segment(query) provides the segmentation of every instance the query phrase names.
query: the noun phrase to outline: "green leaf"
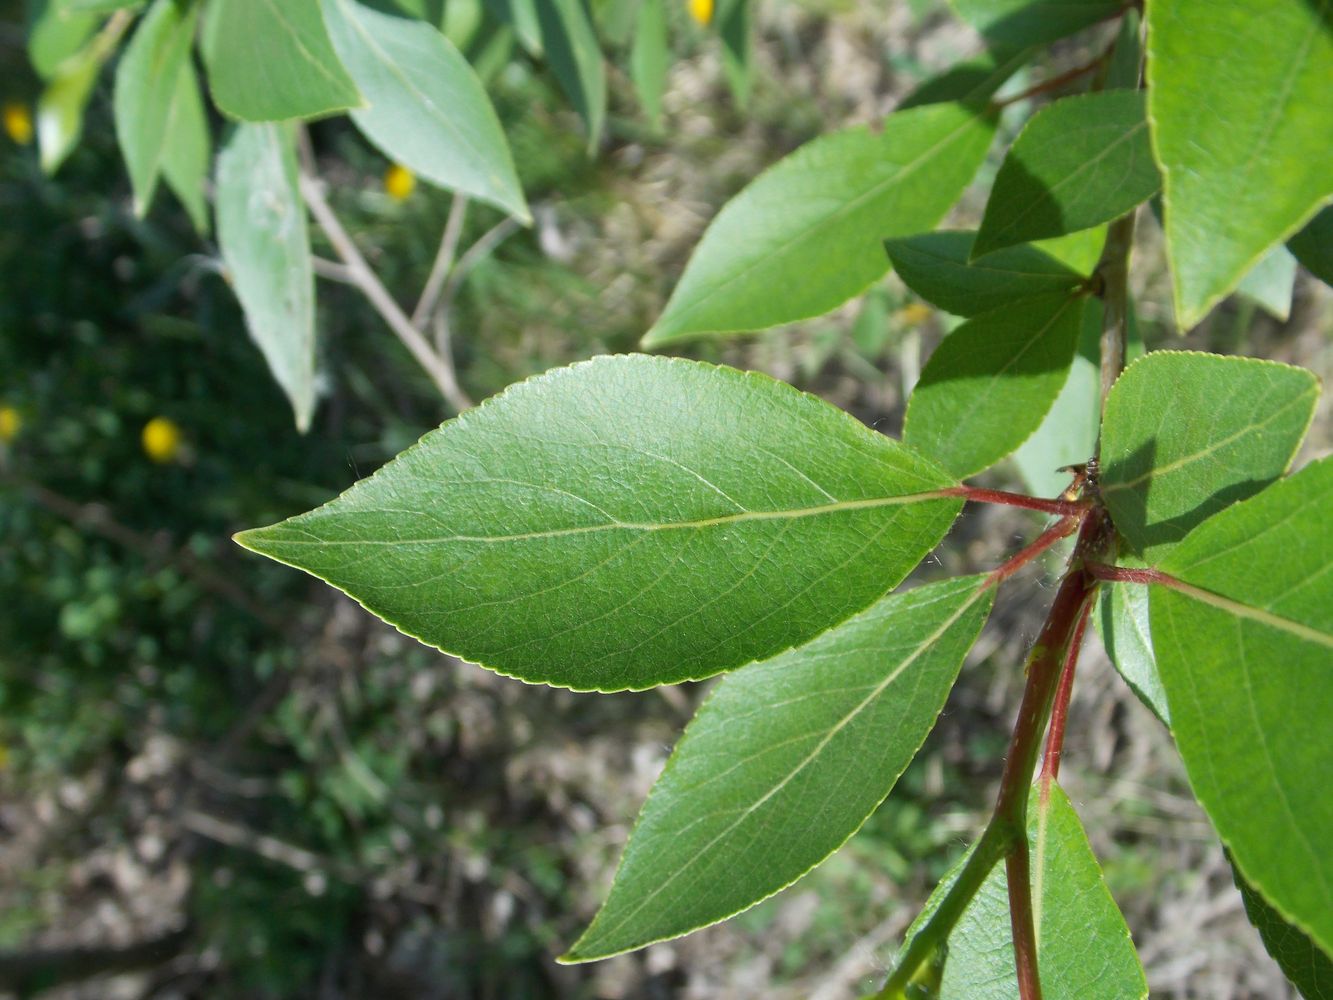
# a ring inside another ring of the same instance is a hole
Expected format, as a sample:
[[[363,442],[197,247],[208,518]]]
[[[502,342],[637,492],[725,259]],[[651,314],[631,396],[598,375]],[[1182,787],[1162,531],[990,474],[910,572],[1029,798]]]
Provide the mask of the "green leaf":
[[[588,147],[591,152],[599,145],[604,124],[607,102],[605,69],[600,48],[584,0],[543,0],[536,5],[546,60],[576,110],[584,121],[589,136]]]
[[[724,207],[705,233],[661,317],[644,339],[645,346],[658,346],[705,333],[757,330],[823,314],[863,291],[886,273],[888,262],[881,245],[883,238],[920,232],[936,224],[970,181],[984,157],[994,132],[994,120],[955,104],[936,104],[893,114],[878,132],[860,126],[814,139],[763,173]]]
[[[1149,608],[1149,586],[1142,584],[1119,583],[1103,588],[1099,596],[1095,621],[1108,657],[1129,686],[1146,706],[1166,725],[1170,727],[1170,714],[1165,691],[1159,676],[1152,641]]]
[[[1289,248],[1303,266],[1323,282],[1333,285],[1333,205],[1324,209],[1294,237],[1288,243]]]
[[[960,477],[978,473],[1012,452],[1035,431],[1065,385],[1082,327],[1085,300],[1058,293],[1028,300],[1019,307],[1004,307],[971,319],[954,330],[932,354],[907,405],[903,441],[940,461],[943,466]]]
[[[209,213],[205,191],[212,153],[208,119],[194,68],[187,62],[184,71],[177,77],[173,127],[167,136],[161,159],[162,174],[169,187],[185,207],[196,230],[203,235],[209,228]]]
[[[424,22],[382,14],[350,0],[323,0],[324,16],[335,51],[370,106],[350,112],[354,123],[373,144],[391,158],[433,183],[485,200],[525,221],[531,220],[506,139],[484,88],[469,64],[438,29]]]
[[[896,111],[937,103],[955,102],[976,106],[983,104],[1022,66],[1031,60],[1033,52],[1030,48],[1010,49],[992,47],[975,57],[952,65],[937,75],[922,82],[897,105]]]
[[[1286,246],[1279,244],[1272,248],[1245,276],[1237,287],[1236,292],[1253,302],[1279,321],[1285,322],[1290,315],[1297,265],[1297,260]]]
[[[99,19],[95,15],[69,11],[51,0],[38,0],[29,18],[27,47],[29,58],[37,75],[44,81],[51,82],[63,63],[81,51],[97,27]]]
[[[1119,534],[1134,551],[1153,563],[1204,519],[1232,503],[1254,494],[1286,471],[1310,423],[1319,390],[1317,378],[1305,369],[1254,359],[1183,352],[1155,352],[1130,365],[1112,389],[1105,408],[1101,457],[1101,492]]]
[[[723,70],[730,90],[738,108],[745,110],[748,105],[753,79],[753,38],[751,4],[750,0],[720,0],[721,9],[717,20],[718,32],[722,45]]]
[[[92,38],[79,52],[61,61],[37,102],[36,129],[41,169],[48,174],[53,174],[77,145],[82,133],[85,108],[102,67],[115,49],[122,29],[108,28]]]
[[[314,283],[306,213],[300,193],[293,133],[288,126],[273,124],[244,124],[236,127],[218,157],[216,208],[219,246],[251,335],[263,353],[273,375],[292,403],[298,429],[307,430],[314,407]]]
[[[915,454],[822,401],[761,375],[679,360],[634,355],[599,358],[532,378],[445,425],[331,503],[278,525],[238,535],[241,544],[327,580],[409,635],[505,674],[580,690],[635,689],[709,676],[803,643],[868,606],[901,580],[942,537],[960,506],[940,493],[955,481]]]
[[[976,258],[1008,246],[1082,230],[1116,219],[1158,192],[1160,180],[1151,149],[1145,112],[1145,98],[1141,92],[1120,90],[1067,97],[1045,107],[1030,120],[1014,142],[998,172],[973,249]]]
[[[1305,1000],[1333,1000],[1333,960],[1315,946],[1310,937],[1286,921],[1243,877],[1233,866],[1233,873],[1249,920],[1257,928],[1266,949],[1278,964],[1287,978],[1296,986]]]
[[[650,124],[654,129],[660,128],[662,119],[662,95],[665,87],[670,57],[667,38],[667,27],[664,0],[644,0],[638,13],[630,59],[630,71],[637,95]]]
[[[1028,835],[1033,882],[1032,893],[1040,980],[1045,1000],[1088,1000],[1092,998],[1139,1000],[1148,996],[1146,979],[1127,926],[1108,890],[1079,818],[1062,789],[1052,784],[1044,799],[1038,786],[1033,789],[1028,812]],[[993,869],[951,933],[938,992],[930,995],[933,1000],[1014,1000],[1018,995],[1011,931],[1005,866],[1001,863]],[[907,936],[909,941],[919,931],[955,880],[962,861],[939,885]]]
[[[1083,276],[1035,247],[1024,245],[1005,249],[978,261],[971,260],[975,233],[963,231],[940,231],[886,241],[885,247],[896,272],[906,285],[925,300],[950,313],[970,317],[1027,299],[1052,294],[1070,294],[1083,283]]]
[[[589,928],[561,961],[593,961],[714,924],[787,887],[830,855],[850,837],[885,798],[928,734],[994,601],[986,576],[948,580],[886,597],[861,614],[809,643],[768,661],[748,666],[724,678],[691,722],[645,804],[627,845],[608,898]]]
[[[117,66],[113,105],[116,132],[132,184],[135,213],[142,217],[149,207],[166,154],[167,143],[180,127],[184,103],[190,99],[189,88],[182,88],[179,78],[192,71],[189,60],[198,12],[197,4],[183,5],[173,0],[155,0],[136,30]]]
[[[1102,310],[1097,300],[1088,299],[1084,309],[1082,326],[1069,373],[1058,395],[1038,427],[1013,454],[1014,462],[1031,494],[1053,498],[1069,485],[1071,476],[1066,467],[1087,462],[1095,451],[1100,422],[1100,345]]]
[[[951,0],[959,15],[979,31],[991,45],[1028,46],[1043,45],[1120,14],[1125,6],[1122,0]]]
[[[535,0],[483,0],[485,9],[497,20],[512,27],[522,47],[534,58],[540,57],[542,53],[542,30],[538,18]]]
[[[1333,160],[1328,155],[1327,136],[1333,132],[1333,103],[1328,98],[1333,72],[1333,33],[1328,0],[1155,0],[1148,7],[1148,64],[1149,110],[1154,146],[1164,177],[1164,223],[1179,324],[1186,329],[1196,324],[1272,246],[1294,234],[1333,193]],[[1239,44],[1257,25],[1263,25],[1262,44]]]
[[[361,105],[362,97],[335,54],[321,14],[320,0],[213,0],[206,23],[204,53],[213,101],[224,114],[245,121],[277,121],[318,117]]]
[[[1194,791],[1245,878],[1287,920],[1327,952],[1333,952],[1333,853],[1327,849],[1333,814],[1328,775],[1333,772],[1333,743],[1326,737],[1333,712],[1333,535],[1333,459],[1325,459],[1204,521],[1158,567],[1184,584],[1152,588],[1151,625],[1158,665],[1171,709],[1172,729]]]
[[[1124,11],[1106,74],[1105,87],[1109,90],[1115,89],[1134,90],[1139,89],[1143,68],[1142,25],[1140,12],[1132,7]]]

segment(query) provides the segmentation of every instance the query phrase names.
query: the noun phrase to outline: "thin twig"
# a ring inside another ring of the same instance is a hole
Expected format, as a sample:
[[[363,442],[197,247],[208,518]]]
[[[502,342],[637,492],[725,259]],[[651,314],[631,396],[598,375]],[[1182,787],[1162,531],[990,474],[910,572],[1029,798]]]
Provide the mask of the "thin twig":
[[[356,282],[350,269],[345,264],[313,255],[312,262],[315,274],[325,279],[355,286]]]
[[[997,98],[992,101],[992,107],[1003,108],[1041,94],[1052,91],[1100,69],[1111,57],[1114,50],[1113,44],[1096,57],[1088,62],[1072,68],[1046,80],[1040,82],[1016,94],[1003,98]]]
[[[1012,939],[1020,1000],[1042,1000],[1042,990],[1038,970],[1038,957],[1032,893],[1029,846],[1025,836],[1015,841],[1006,857],[1007,888],[1009,897]]]
[[[1016,507],[1064,516],[1080,516],[1089,510],[1090,502],[1085,500],[1047,499],[1007,491],[964,485],[941,490],[941,495],[961,497],[967,501],[987,503]]]
[[[362,293],[434,382],[449,405],[459,412],[469,407],[470,402],[455,392],[457,385],[451,362],[437,355],[426,339],[399,307],[362,255],[328,204],[319,180],[303,169],[299,179],[301,194],[309,210],[348,269],[352,282]]]
[[[445,367],[449,378],[449,386],[446,397],[460,414],[474,405],[470,397],[457,382],[454,376],[455,369],[452,360],[451,330],[447,309],[442,306],[434,310],[432,321],[434,329],[435,348],[437,355],[446,361]]]
[[[453,266],[466,215],[469,200],[465,194],[457,193],[453,198],[436,256],[421,295],[411,317],[412,325],[423,332],[435,306],[445,282]]]
[[[1043,759],[1041,780],[1045,785],[1057,779],[1061,760],[1074,679],[1087,626],[1093,606],[1090,601],[1085,607],[1074,633],[1064,664],[1052,711]]]
[[[439,298],[439,307],[446,310],[450,307],[463,281],[471,270],[494,251],[498,245],[521,227],[520,223],[512,217],[507,217],[485,233],[462,254],[450,273]]]

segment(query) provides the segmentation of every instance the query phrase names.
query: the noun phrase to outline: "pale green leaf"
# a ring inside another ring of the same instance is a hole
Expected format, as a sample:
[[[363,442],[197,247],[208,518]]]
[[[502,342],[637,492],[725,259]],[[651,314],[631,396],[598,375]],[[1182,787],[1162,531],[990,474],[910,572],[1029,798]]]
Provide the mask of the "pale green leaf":
[[[790,885],[842,845],[885,798],[935,723],[964,657],[984,623],[994,595],[984,576],[946,581],[886,597],[858,616],[807,644],[768,661],[748,666],[724,678],[690,724],[645,804],[624,853],[608,898],[589,928],[561,961],[591,961],[683,934],[724,919]]]
[[[98,19],[94,14],[73,12],[50,0],[39,0],[30,7],[27,45],[29,58],[37,75],[44,81],[50,82],[64,62],[81,51],[97,28]]]
[[[1063,790],[1053,784],[1044,798],[1039,785],[1033,789],[1028,812],[1028,835],[1033,883],[1032,892],[1040,981],[1045,1000],[1090,1000],[1094,998],[1141,1000],[1149,995],[1145,975],[1124,920],[1109,891],[1076,812]],[[938,992],[929,994],[931,1000],[1018,1000],[1005,865],[1000,862],[984,882],[949,937]],[[909,941],[922,927],[956,877],[962,862],[944,879],[907,935]]]
[[[236,127],[218,157],[216,210],[219,245],[234,289],[244,311],[247,328],[264,355],[273,376],[291,400],[298,429],[307,430],[314,407],[314,283],[306,211],[299,191],[297,163],[291,127],[278,124],[243,124]]]
[[[429,181],[486,201],[526,221],[530,218],[506,139],[487,95],[471,66],[438,29],[422,21],[382,14],[350,0],[323,0],[324,18],[336,52],[369,106],[351,111],[352,120],[367,138],[390,158]]]
[[[1304,369],[1255,359],[1166,351],[1152,353],[1129,366],[1112,389],[1105,408],[1101,456],[1101,493],[1120,535],[1136,553],[1153,562],[1203,520],[1232,503],[1255,493],[1286,471],[1310,423],[1319,391],[1317,378]]]
[[[205,190],[211,162],[211,138],[207,116],[194,67],[187,62],[186,67],[177,79],[173,128],[168,134],[162,155],[161,168],[165,181],[184,206],[196,230],[202,234],[209,230],[209,212]]]
[[[667,26],[664,0],[643,0],[638,14],[630,57],[630,71],[637,95],[646,117],[653,128],[660,128],[662,115],[662,95],[665,87],[670,58],[667,37]]]
[[[1314,945],[1309,936],[1286,921],[1244,878],[1233,866],[1233,874],[1249,920],[1257,928],[1266,949],[1305,1000],[1333,1000],[1333,959]]]
[[[963,231],[939,231],[904,238],[885,240],[885,246],[895,271],[905,284],[924,299],[942,309],[956,315],[969,317],[1030,298],[1056,293],[1072,294],[1084,281],[1083,276],[1033,246],[1017,246],[989,255],[983,260],[970,260],[975,233]]]
[[[599,44],[583,0],[541,0],[535,5],[546,61],[585,124],[588,134],[588,148],[593,151],[599,145],[604,125],[607,100],[605,68]]]
[[[972,252],[976,258],[1008,246],[1083,230],[1116,219],[1158,192],[1160,179],[1150,146],[1143,93],[1137,91],[1111,90],[1063,98],[1042,109],[1028,122],[1011,147],[998,172]]]
[[[987,468],[1019,447],[1037,428],[1065,385],[1082,328],[1085,300],[1064,293],[1036,298],[974,317],[950,333],[929,359],[908,402],[903,441],[931,456],[956,475],[967,476]]]
[[[1238,294],[1253,302],[1276,319],[1285,322],[1290,315],[1298,261],[1286,246],[1279,244],[1266,253],[1241,281],[1236,290]]]
[[[951,0],[959,15],[979,31],[989,43],[1016,46],[1029,46],[1045,44],[1120,14],[1125,6],[1123,0]]]
[[[1328,953],[1333,951],[1333,853],[1328,850],[1333,814],[1328,775],[1333,774],[1333,742],[1327,738],[1333,713],[1333,482],[1333,459],[1325,459],[1204,521],[1157,568],[1183,583],[1151,589],[1151,624],[1155,653],[1171,711],[1172,729],[1192,787],[1244,877],[1286,919]]]
[[[1170,727],[1170,714],[1165,692],[1159,676],[1152,643],[1149,607],[1149,586],[1142,584],[1119,583],[1103,588],[1099,596],[1095,622],[1107,655],[1126,682],[1145,705],[1166,725]]]
[[[243,121],[277,121],[318,117],[363,104],[361,95],[336,56],[323,21],[319,0],[211,0],[203,48],[212,98],[220,111]]]
[[[1314,275],[1327,284],[1333,285],[1333,206],[1324,209],[1294,237],[1289,242],[1288,247],[1301,264]]]
[[[53,174],[76,147],[82,134],[85,109],[102,68],[118,41],[118,32],[111,33],[105,30],[89,40],[81,50],[60,62],[38,100],[36,112],[36,131],[41,169],[48,174]]]
[[[318,510],[238,537],[243,545],[326,579],[408,634],[505,674],[582,690],[636,689],[713,675],[806,641],[868,606],[901,580],[943,536],[960,505],[940,492],[955,483],[931,463],[824,402],[764,376],[681,360],[634,355],[599,358],[528,380],[432,432],[376,474]]]
[[[863,291],[885,274],[889,264],[881,244],[883,238],[918,233],[934,225],[961,194],[983,159],[994,132],[994,120],[956,104],[935,104],[893,114],[878,131],[858,126],[811,141],[760,175],[721,210],[701,239],[662,316],[643,341],[653,347],[705,333],[757,330],[823,314]]]
[[[189,88],[181,86],[181,76],[193,73],[189,59],[198,12],[197,5],[183,5],[173,0],[156,0],[141,20],[116,69],[113,108],[117,138],[126,163],[134,196],[134,211],[141,216],[147,212],[165,159],[167,145],[181,127],[181,118],[190,113],[182,107],[190,98]]]
[[[1164,174],[1164,221],[1178,320],[1185,329],[1196,324],[1270,248],[1294,234],[1333,193],[1333,157],[1329,156],[1327,137],[1333,133],[1333,33],[1331,0],[1154,0],[1148,7],[1148,60],[1149,110],[1155,151]],[[1262,25],[1262,38],[1253,34]]]

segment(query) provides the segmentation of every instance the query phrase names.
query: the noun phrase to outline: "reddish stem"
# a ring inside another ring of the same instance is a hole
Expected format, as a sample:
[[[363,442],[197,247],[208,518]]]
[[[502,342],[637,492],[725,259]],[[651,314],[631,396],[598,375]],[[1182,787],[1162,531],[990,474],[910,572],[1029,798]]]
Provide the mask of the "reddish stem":
[[[992,107],[1003,108],[1038,95],[1052,91],[1100,69],[1110,58],[1113,51],[1111,47],[1087,63],[1074,67],[1011,96],[992,101]]]
[[[1052,710],[1042,768],[1042,783],[1046,784],[1056,779],[1058,774],[1075,674],[1087,625],[1094,602],[1088,601],[1073,633],[1070,646],[1067,652]]]
[[[1040,535],[1036,540],[1002,564],[990,573],[988,581],[989,585],[995,585],[1007,579],[1042,553],[1077,530],[1081,518],[1077,516],[1068,516],[1063,518]]]
[[[1090,502],[1081,500],[1049,499],[1033,497],[1029,495],[965,485],[940,490],[941,495],[961,497],[969,501],[1011,506],[1065,516],[1080,516],[1090,510]]]
[[[1038,970],[1037,946],[1031,888],[1030,856],[1027,842],[1025,837],[1014,844],[1005,860],[1010,910],[1012,936],[1020,1000],[1041,1000],[1042,993]]]
[[[1171,586],[1179,583],[1174,577],[1154,569],[1121,567],[1089,562],[1085,567],[1088,572],[1098,580],[1110,582],[1120,582],[1144,584],[1156,584]]]

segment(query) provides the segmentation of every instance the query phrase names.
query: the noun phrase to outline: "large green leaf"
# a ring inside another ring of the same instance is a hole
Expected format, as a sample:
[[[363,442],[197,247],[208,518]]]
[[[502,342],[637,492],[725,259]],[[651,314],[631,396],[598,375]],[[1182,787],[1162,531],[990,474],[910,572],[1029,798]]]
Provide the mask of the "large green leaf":
[[[539,0],[536,8],[546,60],[575,108],[583,119],[589,135],[589,150],[595,150],[599,143],[604,125],[607,99],[605,67],[596,35],[584,0]]]
[[[362,97],[335,54],[321,14],[320,0],[213,0],[206,21],[204,53],[213,101],[224,114],[246,121],[275,121],[316,117],[361,105]]]
[[[384,15],[351,0],[323,0],[324,17],[336,52],[370,106],[352,111],[350,116],[367,138],[390,157],[428,180],[491,203],[526,221],[530,218],[505,137],[485,90],[469,64],[437,28],[422,21]]]
[[[1028,835],[1033,882],[1032,891],[1040,980],[1045,1000],[1089,1000],[1093,998],[1140,1000],[1148,995],[1146,979],[1123,918],[1105,884],[1102,873],[1074,808],[1060,787],[1051,784],[1045,796],[1034,786],[1028,813]],[[938,992],[927,994],[932,1000],[1014,1000],[1018,996],[1005,868],[1002,862],[991,872],[949,936]],[[909,941],[932,914],[955,879],[961,863],[941,883],[908,933]]]
[[[1212,517],[1189,534],[1158,567],[1184,584],[1152,588],[1151,625],[1158,666],[1171,709],[1172,729],[1194,791],[1246,879],[1286,919],[1328,953],[1333,953],[1333,853],[1328,849],[1333,813],[1328,776],[1333,773],[1333,742],[1328,737],[1333,711],[1333,510],[1333,459],[1325,459]]]
[[[994,595],[984,576],[950,580],[889,596],[856,617],[811,642],[771,660],[745,667],[722,680],[685,732],[644,807],[626,848],[606,904],[563,961],[591,961],[683,934],[724,919],[790,885],[842,845],[884,799],[933,726],[965,656],[985,621]]]
[[[185,207],[197,232],[208,232],[208,208],[205,191],[211,160],[212,146],[207,115],[194,68],[188,62],[177,79],[173,127],[166,138],[161,160],[162,175],[170,188]]]
[[[886,237],[918,233],[936,224],[976,173],[994,134],[994,119],[957,104],[935,104],[893,114],[878,132],[861,126],[814,139],[763,173],[725,206],[706,231],[662,315],[643,341],[646,346],[657,346],[704,333],[757,330],[825,313],[866,289],[886,272],[888,263],[880,242]]]
[[[1153,0],[1148,6],[1148,59],[1149,111],[1156,154],[1163,170],[1165,228],[1179,324],[1194,326],[1272,246],[1294,234],[1333,193],[1333,158],[1328,155],[1327,137],[1333,133],[1333,101],[1328,100],[1333,78],[1333,4],[1328,0]],[[1238,42],[1251,37],[1256,25],[1262,25],[1262,39],[1245,45]]]
[[[1038,248],[1026,245],[1009,248],[975,261],[971,259],[975,233],[963,231],[940,231],[884,241],[896,274],[917,294],[945,311],[962,316],[972,316],[1027,299],[1053,293],[1070,294],[1083,283],[1083,276]]]
[[[959,14],[985,36],[988,43],[1015,46],[1042,45],[1122,13],[1125,7],[1123,0],[950,0]]]
[[[318,510],[238,537],[243,545],[324,578],[412,636],[503,673],[582,690],[635,689],[712,675],[802,643],[868,606],[901,580],[942,537],[960,506],[939,492],[955,482],[932,464],[835,408],[767,377],[691,362],[637,355],[599,358],[527,380],[429,434],[378,473]]]
[[[1314,945],[1309,936],[1286,921],[1233,867],[1233,872],[1249,920],[1257,928],[1266,949],[1279,965],[1285,975],[1297,988],[1306,1000],[1333,1000],[1333,959]]]
[[[1333,205],[1324,209],[1294,237],[1289,242],[1289,248],[1303,266],[1325,283],[1333,286]]]
[[[1130,365],[1112,389],[1105,408],[1101,457],[1101,492],[1117,529],[1129,546],[1152,563],[1204,519],[1231,503],[1254,494],[1286,471],[1311,421],[1319,389],[1316,377],[1304,369],[1255,359],[1184,352],[1155,352]]]
[[[192,71],[189,60],[198,12],[197,4],[183,5],[173,0],[155,0],[136,30],[117,67],[113,106],[118,141],[126,162],[134,197],[134,211],[142,217],[150,204],[166,155],[166,147],[181,125],[180,119],[190,112],[183,107],[190,98],[189,88],[181,87],[181,76]]]
[[[955,475],[966,476],[981,471],[1008,455],[1035,431],[1065,385],[1082,328],[1085,300],[1064,293],[1036,298],[974,317],[955,329],[932,354],[908,403],[903,440],[935,458]]]
[[[290,398],[299,430],[307,429],[314,409],[314,285],[307,219],[298,184],[298,170],[291,127],[277,124],[243,124],[236,127],[218,157],[216,209],[219,245],[233,286],[245,314],[247,328],[264,355],[273,376]]]
[[[975,258],[1015,244],[1087,229],[1119,217],[1158,192],[1160,181],[1149,139],[1144,96],[1140,91],[1113,90],[1064,98],[1042,109],[1028,122],[1011,147],[997,175],[972,252]]]

